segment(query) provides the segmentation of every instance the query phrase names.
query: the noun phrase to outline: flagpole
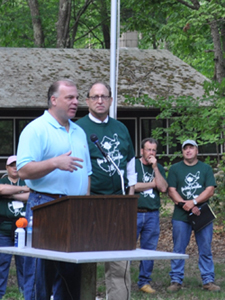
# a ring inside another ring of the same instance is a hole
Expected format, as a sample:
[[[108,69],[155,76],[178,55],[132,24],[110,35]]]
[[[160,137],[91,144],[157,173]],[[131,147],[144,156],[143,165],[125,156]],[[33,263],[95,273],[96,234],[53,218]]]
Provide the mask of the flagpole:
[[[111,25],[110,44],[110,84],[112,92],[113,101],[109,112],[110,117],[115,118],[116,118],[116,100],[117,102],[116,95],[116,77],[117,79],[116,72],[116,59],[117,39],[117,0],[111,0]]]

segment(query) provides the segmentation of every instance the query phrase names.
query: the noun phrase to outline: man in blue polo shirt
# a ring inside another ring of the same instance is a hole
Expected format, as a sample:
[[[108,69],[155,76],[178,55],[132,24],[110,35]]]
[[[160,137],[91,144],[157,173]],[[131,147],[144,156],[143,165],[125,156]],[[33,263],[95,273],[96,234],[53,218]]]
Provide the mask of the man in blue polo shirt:
[[[70,120],[75,116],[78,105],[78,94],[76,86],[71,80],[63,79],[53,83],[48,90],[48,110],[40,117],[30,123],[22,132],[19,141],[17,158],[17,166],[20,176],[31,190],[30,196],[28,200],[26,215],[28,219],[32,213],[31,207],[51,201],[64,195],[86,195],[90,193],[90,176],[92,172],[86,135],[82,129]],[[79,265],[73,264],[26,257],[24,264],[24,292],[25,300],[49,300],[52,292],[55,300],[80,299],[80,269]]]

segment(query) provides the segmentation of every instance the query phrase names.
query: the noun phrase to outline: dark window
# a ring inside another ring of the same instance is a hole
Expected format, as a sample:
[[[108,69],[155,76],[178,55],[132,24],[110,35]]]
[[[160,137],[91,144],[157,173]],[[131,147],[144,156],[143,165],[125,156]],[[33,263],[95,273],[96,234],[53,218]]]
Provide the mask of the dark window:
[[[19,139],[19,137],[22,131],[26,126],[29,123],[34,119],[16,119],[16,130],[15,134],[16,140],[16,150],[18,145]]]
[[[137,148],[136,150],[137,142],[137,127],[136,129],[137,123],[135,118],[133,119],[118,118],[119,122],[120,121],[127,127],[130,134],[134,149],[135,149],[135,153],[137,153]]]
[[[201,146],[199,146],[199,154],[208,154],[217,153],[216,146],[216,145],[214,142],[213,144],[209,144]],[[219,149],[219,153],[221,153],[220,148]]]
[[[156,138],[156,139],[158,138],[153,135],[153,130],[159,128],[166,128],[166,120],[161,120],[163,119],[158,120],[154,119],[141,119],[141,132],[140,136],[141,140],[140,141],[148,137]],[[160,140],[158,140],[159,144],[158,143],[157,153],[159,154],[166,153],[166,146],[162,145],[160,142]],[[164,133],[162,139],[165,141],[166,137],[166,136]]]
[[[0,122],[1,141],[0,144],[0,156],[9,156],[14,154],[13,151],[14,150],[13,145],[13,120],[11,119],[1,119]]]

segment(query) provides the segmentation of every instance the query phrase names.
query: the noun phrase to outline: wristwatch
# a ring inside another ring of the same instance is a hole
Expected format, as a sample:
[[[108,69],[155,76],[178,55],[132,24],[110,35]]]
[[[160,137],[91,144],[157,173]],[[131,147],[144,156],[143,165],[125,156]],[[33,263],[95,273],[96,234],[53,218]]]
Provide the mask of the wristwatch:
[[[194,205],[197,205],[198,204],[196,200],[194,198],[193,201]]]

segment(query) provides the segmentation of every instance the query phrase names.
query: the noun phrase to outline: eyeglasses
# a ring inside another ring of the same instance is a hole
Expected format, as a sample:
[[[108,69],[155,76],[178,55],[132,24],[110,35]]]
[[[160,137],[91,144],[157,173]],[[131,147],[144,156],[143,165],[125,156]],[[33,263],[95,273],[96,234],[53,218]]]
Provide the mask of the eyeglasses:
[[[107,101],[111,98],[109,96],[103,95],[96,95],[94,96],[89,96],[89,100],[90,99],[93,101],[98,101],[100,97],[102,99],[100,100]]]
[[[152,152],[150,151],[155,152],[156,152],[156,149],[151,149],[145,148],[143,150],[147,151],[148,152]]]

